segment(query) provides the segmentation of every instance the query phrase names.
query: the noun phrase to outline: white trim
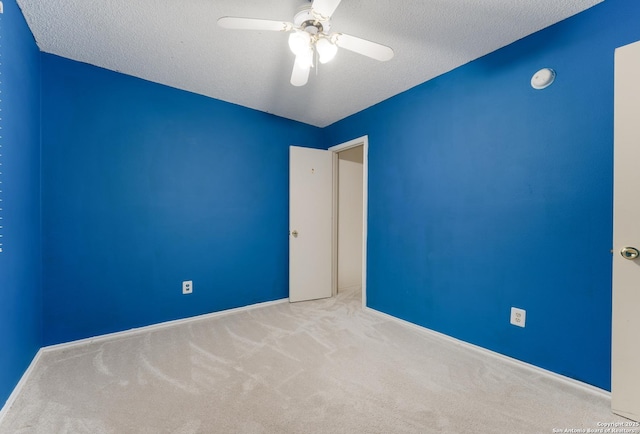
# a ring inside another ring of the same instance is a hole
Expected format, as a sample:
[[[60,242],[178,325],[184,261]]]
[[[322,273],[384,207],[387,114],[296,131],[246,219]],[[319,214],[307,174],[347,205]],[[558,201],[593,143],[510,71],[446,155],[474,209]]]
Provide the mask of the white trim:
[[[251,305],[235,308],[220,311],[181,319],[163,322],[159,323],[123,331],[106,334],[97,336],[44,347],[40,350],[46,352],[101,342],[161,329],[176,325],[194,322],[241,312],[283,303],[288,302],[288,298],[272,301],[259,303]]]
[[[360,289],[361,287],[361,285],[357,284],[356,285],[352,285],[340,287],[339,288],[338,287],[339,291],[347,291],[356,289]]]
[[[450,336],[427,328],[365,306],[364,310],[394,321],[423,333],[447,342],[494,358],[528,370],[571,386],[579,388],[587,392],[598,395],[607,399],[611,400],[611,393],[597,387],[536,366],[490,350],[455,338]]]
[[[42,347],[35,355],[27,369],[23,374],[20,380],[13,390],[9,397],[0,410],[0,427],[2,424],[2,422],[8,411],[11,408],[18,396],[21,392],[28,379],[31,375],[41,357],[43,352]]]
[[[367,294],[366,290],[367,262],[367,236],[368,232],[367,228],[368,214],[368,134],[338,145],[333,146],[328,149],[336,154],[342,151],[359,146],[363,146],[363,217],[362,258],[362,307],[366,309],[366,304]],[[337,245],[334,243],[334,253],[337,257]],[[337,204],[336,197],[334,199],[334,208]]]
[[[332,286],[332,297],[335,297],[338,293],[338,213],[338,203],[339,197],[338,193],[339,183],[339,157],[337,152],[332,152],[332,237],[331,254],[332,274],[331,278]]]

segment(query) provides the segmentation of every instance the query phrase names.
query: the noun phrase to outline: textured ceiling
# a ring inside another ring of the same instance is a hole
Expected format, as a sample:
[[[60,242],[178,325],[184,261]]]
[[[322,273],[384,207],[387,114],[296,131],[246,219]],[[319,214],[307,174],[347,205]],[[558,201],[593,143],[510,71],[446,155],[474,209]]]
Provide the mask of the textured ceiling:
[[[35,0],[17,0],[42,51],[285,117],[321,127],[328,125],[599,3],[601,0],[343,0],[332,17],[332,31],[346,33],[392,46],[396,56],[388,62],[381,62],[341,49],[333,61],[312,70],[308,85],[294,88],[289,82],[294,58],[287,45],[288,33],[278,32],[226,30],[215,25],[221,16],[236,16],[291,21],[300,7],[310,4],[304,0]]]

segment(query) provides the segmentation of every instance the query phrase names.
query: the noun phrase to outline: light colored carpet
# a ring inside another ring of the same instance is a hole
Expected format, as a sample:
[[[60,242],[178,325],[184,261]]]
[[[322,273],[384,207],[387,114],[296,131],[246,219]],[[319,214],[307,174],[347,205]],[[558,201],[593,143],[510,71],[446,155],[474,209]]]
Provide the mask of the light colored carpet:
[[[598,424],[625,420],[610,413],[608,398],[522,367],[434,337],[374,313],[361,310],[360,292],[349,292],[332,299],[294,304],[284,303],[56,351],[45,352],[0,426],[0,433],[147,433],[490,433],[550,433],[555,429],[597,429]]]

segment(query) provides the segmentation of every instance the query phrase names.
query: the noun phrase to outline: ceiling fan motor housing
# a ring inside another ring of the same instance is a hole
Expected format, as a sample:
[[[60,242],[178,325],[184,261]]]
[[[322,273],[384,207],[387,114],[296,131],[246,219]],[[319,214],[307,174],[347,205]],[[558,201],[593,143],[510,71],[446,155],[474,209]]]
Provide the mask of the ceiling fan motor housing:
[[[328,33],[330,29],[330,20],[320,20],[312,11],[311,7],[307,6],[300,10],[294,17],[294,24],[301,29],[313,35],[321,33]]]

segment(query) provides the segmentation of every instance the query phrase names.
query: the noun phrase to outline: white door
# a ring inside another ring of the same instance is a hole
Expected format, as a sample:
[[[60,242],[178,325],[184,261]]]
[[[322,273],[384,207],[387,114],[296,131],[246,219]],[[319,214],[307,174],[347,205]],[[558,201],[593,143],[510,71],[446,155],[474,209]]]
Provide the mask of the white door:
[[[289,245],[289,300],[293,302],[332,297],[332,225],[333,153],[330,151],[290,146],[290,199],[289,222],[290,226]]]
[[[640,420],[640,313],[640,258],[634,259],[640,246],[640,142],[640,42],[616,49],[615,62],[614,146],[614,206],[613,271],[612,378],[612,411],[622,416],[638,421]]]

